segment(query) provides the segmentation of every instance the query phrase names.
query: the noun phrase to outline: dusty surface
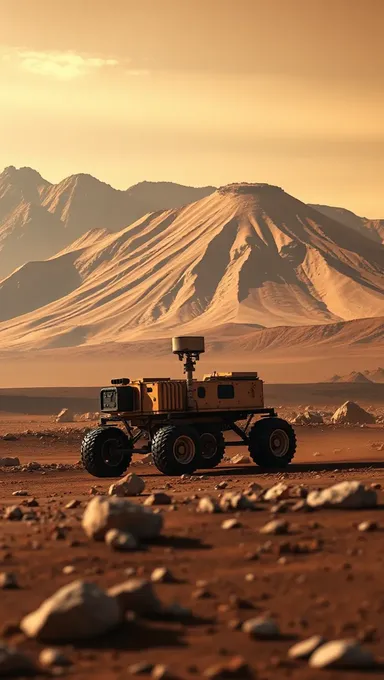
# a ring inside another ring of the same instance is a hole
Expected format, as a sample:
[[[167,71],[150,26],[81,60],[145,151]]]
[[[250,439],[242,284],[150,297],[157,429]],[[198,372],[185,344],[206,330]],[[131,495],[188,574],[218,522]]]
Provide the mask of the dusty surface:
[[[346,478],[384,485],[384,456],[374,445],[384,441],[384,428],[375,426],[365,428],[297,428],[299,447],[295,462],[286,474],[266,474],[256,467],[224,464],[214,471],[199,472],[189,480],[162,477],[152,466],[136,463],[131,469],[144,478],[147,487],[139,503],[153,490],[165,490],[175,501],[176,510],[163,509],[165,521],[162,539],[138,552],[118,554],[105,545],[88,541],[79,524],[92,485],[105,493],[111,481],[94,479],[83,471],[45,469],[33,472],[0,471],[1,509],[10,504],[21,504],[24,499],[12,497],[12,492],[21,488],[38,500],[39,523],[0,521],[0,569],[16,573],[21,589],[0,591],[0,620],[3,638],[36,656],[44,645],[29,641],[11,627],[62,585],[80,577],[107,587],[124,581],[128,567],[147,577],[156,566],[167,566],[179,582],[157,585],[157,592],[164,602],[176,601],[192,610],[193,618],[174,622],[136,621],[103,638],[79,645],[60,645],[74,663],[69,675],[73,678],[129,678],[128,665],[141,660],[167,664],[179,678],[203,677],[204,668],[240,653],[260,678],[318,678],[320,673],[329,678],[347,677],[351,680],[367,676],[357,671],[311,671],[305,662],[287,662],[287,650],[294,641],[318,633],[330,638],[362,636],[368,638],[366,645],[384,658],[384,590],[382,577],[384,554],[382,510],[291,512],[277,516],[289,520],[289,536],[263,536],[258,530],[271,518],[270,505],[261,504],[261,511],[237,513],[241,527],[226,532],[220,525],[230,514],[200,515],[196,513],[197,499],[190,496],[218,495],[215,485],[225,480],[228,490],[243,490],[254,480],[266,487],[281,479],[310,487],[322,487]],[[22,464],[35,460],[41,464],[74,463],[79,459],[79,432],[72,430],[61,433],[56,425],[56,437],[23,435],[18,441],[0,441],[0,456],[18,455]],[[279,624],[283,636],[277,641],[252,641],[244,632],[228,628],[234,620],[243,621],[263,612],[270,612]],[[30,429],[43,431],[48,423],[35,418],[23,419],[2,415],[0,433]],[[357,532],[356,522],[374,518],[382,529],[371,533]],[[280,553],[282,543],[306,545],[307,554]],[[208,597],[196,600],[197,580],[205,580]],[[63,508],[73,497],[81,500],[81,506],[73,511]],[[271,540],[269,551],[250,559],[267,540]],[[53,535],[58,525],[65,527],[65,539],[57,540]],[[75,574],[63,575],[65,565],[74,565]],[[227,449],[228,453],[238,453],[241,449]],[[245,580],[246,574],[253,574],[254,580]],[[384,496],[379,490],[381,504]]]

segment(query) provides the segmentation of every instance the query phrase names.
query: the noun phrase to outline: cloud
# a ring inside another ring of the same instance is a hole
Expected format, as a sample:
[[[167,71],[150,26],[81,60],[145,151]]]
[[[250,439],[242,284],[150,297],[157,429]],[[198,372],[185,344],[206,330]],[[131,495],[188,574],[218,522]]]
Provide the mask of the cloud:
[[[34,74],[42,76],[51,77],[61,80],[69,80],[81,77],[100,69],[107,67],[112,67],[116,66],[120,63],[114,58],[105,58],[79,54],[71,51],[66,52],[52,51],[39,51],[17,50],[14,56],[17,60],[21,69]]]

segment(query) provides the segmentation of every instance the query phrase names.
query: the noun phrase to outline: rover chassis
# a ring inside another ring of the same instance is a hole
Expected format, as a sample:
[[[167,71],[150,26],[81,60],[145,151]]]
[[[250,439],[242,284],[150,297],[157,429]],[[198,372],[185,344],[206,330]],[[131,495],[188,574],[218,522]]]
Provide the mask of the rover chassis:
[[[115,414],[101,418],[99,426],[87,433],[82,443],[81,452],[83,464],[89,473],[97,477],[119,477],[126,471],[130,464],[133,454],[152,454],[153,462],[160,472],[166,475],[174,475],[191,474],[199,469],[209,469],[217,466],[223,459],[226,447],[247,446],[252,461],[266,469],[283,469],[292,461],[296,448],[296,438],[292,426],[286,421],[279,418],[273,408],[257,408],[238,411],[188,412],[141,415],[133,418],[131,414]],[[238,439],[225,439],[223,434],[231,431],[236,435]],[[146,445],[137,448],[136,444],[143,439],[147,441]]]

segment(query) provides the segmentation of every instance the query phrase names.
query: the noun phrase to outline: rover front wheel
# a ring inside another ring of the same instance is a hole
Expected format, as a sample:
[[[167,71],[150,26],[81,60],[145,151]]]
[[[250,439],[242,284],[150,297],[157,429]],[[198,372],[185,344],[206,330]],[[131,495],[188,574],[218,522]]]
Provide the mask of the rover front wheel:
[[[290,463],[296,450],[296,438],[295,433],[291,425],[285,420],[275,417],[264,418],[256,422],[252,427],[249,434],[249,449],[251,457],[256,464],[268,468],[284,468]]]
[[[224,456],[225,450],[225,444],[222,432],[208,426],[206,427],[200,425],[197,429],[200,437],[200,445],[201,449],[199,465],[200,468],[207,469],[213,468],[220,464]]]
[[[153,462],[161,473],[168,475],[175,475],[190,474],[195,471],[199,465],[200,457],[200,440],[197,432],[193,427],[178,425],[169,425],[161,428],[156,432],[152,440],[152,452]]]
[[[130,441],[125,433],[117,427],[99,427],[92,430],[85,435],[81,445],[81,458],[85,469],[94,476],[103,478],[108,477],[119,477],[125,472],[131,462],[132,452]]]

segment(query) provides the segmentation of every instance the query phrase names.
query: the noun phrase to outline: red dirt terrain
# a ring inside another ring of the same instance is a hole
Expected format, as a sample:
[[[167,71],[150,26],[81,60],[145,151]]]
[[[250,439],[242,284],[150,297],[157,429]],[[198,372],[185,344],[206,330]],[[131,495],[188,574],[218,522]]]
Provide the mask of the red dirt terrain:
[[[13,491],[24,490],[38,501],[36,521],[12,521],[0,519],[0,572],[14,572],[20,588],[0,590],[0,635],[6,643],[18,647],[36,660],[47,644],[27,639],[18,628],[19,621],[65,584],[80,578],[106,588],[126,581],[128,571],[149,578],[156,567],[168,567],[176,582],[155,584],[156,592],[163,603],[177,602],[191,611],[191,616],[162,620],[136,618],[102,637],[79,643],[57,645],[73,665],[61,672],[73,679],[134,677],[128,668],[140,661],[168,666],[169,676],[157,670],[152,677],[198,678],[203,677],[236,677],[312,679],[345,677],[351,680],[367,677],[361,670],[312,670],[306,661],[288,660],[287,652],[295,642],[319,633],[328,639],[357,638],[383,663],[384,659],[384,596],[383,577],[384,550],[382,509],[384,498],[384,456],[379,446],[384,440],[384,426],[352,427],[297,427],[298,451],[294,462],[285,473],[266,473],[253,465],[234,465],[227,461],[215,470],[198,472],[188,479],[162,477],[153,466],[135,461],[130,469],[145,480],[145,491],[132,501],[141,504],[152,491],[165,491],[172,499],[172,505],[158,507],[165,519],[161,537],[133,552],[115,552],[104,543],[87,539],[80,522],[93,485],[98,493],[105,494],[112,480],[95,479],[76,466],[83,423],[70,428],[49,423],[46,417],[1,414],[0,433],[33,431],[14,441],[0,440],[0,457],[19,456],[21,466],[36,460],[42,467],[34,471],[6,468],[0,470],[0,514],[11,504],[24,508],[25,498],[12,497]],[[279,481],[308,489],[322,488],[346,479],[377,486],[379,505],[376,509],[292,511],[293,499],[286,504],[285,513],[272,514],[273,503],[257,502],[258,512],[244,510],[217,514],[197,514],[198,499],[206,495],[217,498],[226,491],[243,491],[254,481],[267,489]],[[272,616],[281,632],[275,640],[256,640],[240,629],[243,621],[265,614]],[[218,663],[225,667],[238,654],[249,667],[235,675],[206,673]],[[264,535],[259,529],[273,518],[288,521],[288,535]],[[373,519],[379,527],[370,533],[357,530],[358,523]],[[239,526],[227,531],[220,526],[227,518],[237,518]],[[67,510],[65,505],[74,498],[81,502],[77,509]],[[370,672],[383,678],[382,665]],[[74,573],[62,573],[69,564]],[[215,488],[224,481],[226,489]],[[236,448],[233,455],[246,450]]]

